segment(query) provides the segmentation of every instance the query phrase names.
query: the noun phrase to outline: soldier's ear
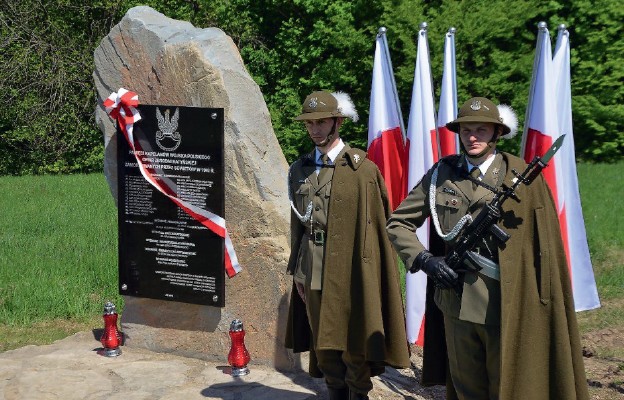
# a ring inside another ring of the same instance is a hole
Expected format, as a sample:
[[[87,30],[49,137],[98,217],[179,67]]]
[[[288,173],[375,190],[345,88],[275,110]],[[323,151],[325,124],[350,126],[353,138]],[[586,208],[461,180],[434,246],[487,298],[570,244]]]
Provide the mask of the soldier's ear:
[[[504,130],[502,125],[498,124],[496,124],[495,127],[495,132],[497,136],[497,140],[498,138],[499,140],[504,133]]]
[[[343,117],[336,117],[336,129],[340,128],[340,127],[344,121],[345,118]]]

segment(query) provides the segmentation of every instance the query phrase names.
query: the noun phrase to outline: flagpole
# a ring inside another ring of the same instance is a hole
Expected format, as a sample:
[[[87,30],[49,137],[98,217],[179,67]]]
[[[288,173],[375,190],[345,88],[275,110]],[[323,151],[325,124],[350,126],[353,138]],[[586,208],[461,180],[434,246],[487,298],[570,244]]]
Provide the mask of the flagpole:
[[[459,154],[459,140],[457,140],[457,135],[446,128],[446,123],[456,119],[457,113],[457,91],[456,74],[455,39],[456,28],[450,27],[445,35],[443,71],[441,83],[441,88],[438,106],[437,123],[440,145],[440,156],[452,154]],[[451,143],[455,145],[451,148]]]
[[[538,33],[535,56],[534,61],[532,75],[529,92],[529,97],[526,109],[525,116],[522,139],[521,146],[520,148],[521,152],[520,157],[524,159],[525,148],[528,129],[528,121],[530,121],[530,114],[532,106],[533,95],[535,88],[535,84],[538,67],[540,61],[540,57],[542,45],[542,35],[548,34],[547,23],[543,21],[538,23]]]
[[[451,42],[452,64],[452,83],[453,87],[452,90],[452,94],[454,101],[454,109],[455,113],[454,118],[456,117],[457,109],[457,93],[456,70],[456,64],[455,43],[455,39],[456,27],[450,27],[447,34],[450,38]],[[459,140],[457,137],[456,144],[456,153],[459,154],[460,152]]]
[[[397,88],[390,56],[389,49],[386,36],[387,28],[385,27],[380,27],[378,31],[377,37],[381,38],[383,45],[383,49],[388,66],[387,70],[391,72],[390,75],[392,87],[394,98],[398,112],[399,116],[399,122],[404,144],[406,143],[406,133],[401,107],[399,100]]]
[[[419,27],[423,34],[425,39],[427,58],[430,60],[430,54],[428,40],[427,30],[428,26],[427,22],[422,22]],[[429,72],[431,88],[432,89],[431,96],[433,103],[433,114],[434,121],[437,121],[437,116],[435,108],[435,99],[433,91],[434,86],[433,83],[433,76],[431,70],[430,61],[429,62]],[[431,145],[436,146],[438,156],[440,153],[440,142],[438,128],[436,122],[435,131],[435,137],[436,143]]]
[[[558,29],[558,36],[555,49],[555,54],[559,48],[560,42],[560,37],[564,35],[568,35],[569,34],[567,30],[567,28],[565,24],[560,24],[557,29]]]

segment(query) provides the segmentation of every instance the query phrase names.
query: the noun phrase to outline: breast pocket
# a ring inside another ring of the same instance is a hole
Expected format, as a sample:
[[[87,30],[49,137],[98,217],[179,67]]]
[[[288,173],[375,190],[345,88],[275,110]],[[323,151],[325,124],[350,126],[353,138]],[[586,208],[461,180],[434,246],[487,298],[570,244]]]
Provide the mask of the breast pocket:
[[[465,207],[463,198],[457,195],[444,192],[438,192],[436,196],[436,209],[441,226],[447,232],[451,230],[465,213],[466,207]]]
[[[295,202],[300,212],[305,212],[309,202],[310,196],[312,189],[311,184],[307,183],[302,183],[299,187],[295,192]]]

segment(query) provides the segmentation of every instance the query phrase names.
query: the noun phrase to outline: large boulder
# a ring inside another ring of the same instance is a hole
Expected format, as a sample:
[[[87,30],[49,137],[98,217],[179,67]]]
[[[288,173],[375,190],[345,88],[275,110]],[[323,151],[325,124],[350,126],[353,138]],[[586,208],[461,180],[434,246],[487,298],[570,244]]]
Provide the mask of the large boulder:
[[[141,104],[154,104],[225,108],[225,220],[243,271],[226,282],[226,306],[222,308],[131,297],[126,297],[121,319],[127,345],[226,362],[230,346],[229,325],[234,318],[242,319],[246,332],[246,343],[253,361],[287,369],[298,367],[300,362],[282,347],[291,281],[285,274],[288,251],[288,229],[289,207],[286,185],[288,166],[273,131],[268,110],[258,86],[248,74],[235,44],[224,32],[216,28],[199,29],[186,22],[170,19],[148,7],[133,7],[102,41],[94,53],[95,63],[94,79],[100,101],[96,111],[96,122],[104,134],[105,150],[105,172],[113,197],[117,200],[116,144],[115,125],[102,106],[102,101],[111,93],[122,87],[137,93]]]

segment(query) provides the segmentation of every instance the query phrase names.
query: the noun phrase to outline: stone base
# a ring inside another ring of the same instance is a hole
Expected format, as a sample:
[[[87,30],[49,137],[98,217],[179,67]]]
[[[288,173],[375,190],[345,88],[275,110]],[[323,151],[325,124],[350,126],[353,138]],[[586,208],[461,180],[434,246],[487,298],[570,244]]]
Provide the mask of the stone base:
[[[125,304],[124,311],[121,317],[121,327],[124,338],[124,346],[142,348],[157,352],[173,354],[185,357],[189,357],[226,364],[231,345],[229,334],[229,325],[235,317],[222,308],[159,300],[124,296]],[[292,371],[307,369],[307,357],[302,364],[302,356],[284,348],[282,340],[276,337],[275,332],[261,332],[246,328],[244,320],[242,321],[246,330],[245,343],[252,357],[251,364],[262,364],[272,366],[279,370]],[[272,341],[274,348],[267,349],[266,343]]]

